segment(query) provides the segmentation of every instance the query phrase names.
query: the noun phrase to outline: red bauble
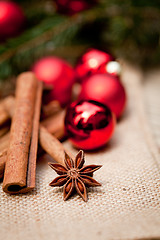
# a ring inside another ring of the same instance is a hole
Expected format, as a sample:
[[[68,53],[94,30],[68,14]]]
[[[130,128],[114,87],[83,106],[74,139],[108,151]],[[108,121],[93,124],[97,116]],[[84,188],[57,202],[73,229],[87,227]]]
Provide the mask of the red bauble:
[[[73,103],[68,107],[65,119],[65,129],[68,136],[73,145],[78,148],[86,150],[92,150],[100,147],[107,143],[111,137],[113,133],[115,126],[115,117],[113,113],[111,113],[110,109],[104,105],[95,101],[89,100],[90,101],[85,101],[75,102]]]
[[[57,6],[57,10],[58,12],[63,14],[72,15],[74,14],[90,8],[91,7],[98,1],[94,0],[55,0],[56,6]]]
[[[62,107],[66,105],[70,102],[71,96],[72,87],[74,82],[74,71],[70,65],[65,61],[57,57],[48,56],[41,59],[37,61],[34,65],[32,69],[38,79],[42,81],[46,84],[51,85],[53,86],[53,90],[50,91],[44,99],[48,102],[55,99],[59,101]]]
[[[113,61],[113,57],[109,54],[103,51],[102,51],[95,49],[89,49],[86,53],[85,52],[79,60],[75,68],[77,80],[81,82],[87,77],[88,77],[94,74],[100,73],[104,73],[108,70],[106,70],[106,65],[111,61]]]
[[[123,111],[125,107],[126,101],[126,97],[125,90],[118,77],[113,76],[109,74],[95,74],[85,80],[82,84],[82,86],[79,98],[80,100],[83,99],[87,100],[90,99],[100,102],[108,106],[115,114],[117,118],[119,118]]]
[[[8,38],[16,36],[22,29],[25,19],[22,9],[15,3],[13,2],[4,1],[0,1],[0,40],[2,41],[7,39]]]

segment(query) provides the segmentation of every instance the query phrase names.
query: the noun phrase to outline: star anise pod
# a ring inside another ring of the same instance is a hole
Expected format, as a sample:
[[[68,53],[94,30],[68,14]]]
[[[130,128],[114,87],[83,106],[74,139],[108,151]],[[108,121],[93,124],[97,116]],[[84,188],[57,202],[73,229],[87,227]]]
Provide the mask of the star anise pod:
[[[84,201],[88,200],[86,188],[87,187],[101,186],[101,184],[96,181],[96,180],[92,178],[94,172],[100,168],[101,168],[101,165],[93,165],[83,166],[85,161],[84,160],[84,153],[81,149],[76,156],[74,162],[73,159],[69,157],[69,156],[65,151],[65,157],[64,161],[66,166],[56,163],[49,163],[49,166],[57,172],[60,176],[54,179],[49,185],[53,187],[59,186],[63,186],[64,184],[63,197],[64,195],[64,200],[66,200],[71,196],[75,189],[80,196],[81,196]]]

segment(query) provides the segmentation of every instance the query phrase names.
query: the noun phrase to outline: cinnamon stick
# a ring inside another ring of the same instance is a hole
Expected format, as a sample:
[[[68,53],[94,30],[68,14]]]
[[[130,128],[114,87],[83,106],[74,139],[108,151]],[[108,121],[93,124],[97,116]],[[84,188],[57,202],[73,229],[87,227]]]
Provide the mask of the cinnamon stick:
[[[10,127],[9,126],[5,126],[1,128],[0,129],[0,139],[2,137],[9,131]]]
[[[52,115],[48,114],[50,115],[46,118],[42,120],[41,124],[51,133],[55,135],[59,139],[64,136],[64,122],[65,110],[59,108],[59,112],[57,107],[57,112],[53,111],[55,110],[53,108]],[[5,99],[4,98],[3,106],[8,117],[11,118],[13,117],[15,105],[15,98],[11,96],[10,96]],[[53,101],[51,105],[55,102],[55,105],[57,101]],[[0,146],[1,144],[1,138],[0,140]],[[1,129],[0,131],[1,133]]]
[[[7,97],[0,102],[0,137],[1,137],[7,133],[9,131],[10,127],[10,117],[11,119],[10,115],[7,110],[8,107],[12,109],[13,109],[12,100],[13,102],[14,97],[10,96]]]
[[[43,126],[52,134],[56,137],[56,138],[61,139],[64,137],[64,120],[65,112],[64,110],[42,121],[41,124]],[[4,171],[5,164],[4,163],[6,159],[5,157],[2,158],[1,156],[3,152],[7,152],[7,149],[9,145],[9,141],[10,133],[7,133],[7,134],[0,138],[0,172],[2,172],[3,173]],[[1,177],[2,179],[3,175],[4,174],[0,175],[0,179]],[[2,165],[1,163],[2,161]]]
[[[27,189],[33,189],[35,186],[36,168],[36,164],[38,145],[39,125],[41,108],[41,102],[42,96],[43,86],[42,82],[39,82],[37,92],[35,106],[34,111],[35,109],[33,120],[32,132],[31,139],[30,149],[29,153],[28,168],[27,187],[25,190],[25,192],[29,190]]]
[[[12,194],[18,193],[27,192],[33,189],[35,185],[35,168],[37,151],[38,137],[39,119],[41,103],[41,97],[43,88],[42,83],[37,81],[33,73],[27,72],[20,75],[17,80],[16,96],[15,111],[12,121],[10,135],[10,141],[7,153],[4,176],[3,186],[3,190],[8,193]]]
[[[50,102],[46,105],[43,105],[42,108],[42,114],[43,118],[45,118],[53,115],[57,113],[63,109],[61,107],[59,101],[55,100],[54,100]]]
[[[58,127],[55,127],[56,126],[53,124],[51,124],[52,121],[57,122],[59,127],[62,127],[62,116],[66,115],[65,114],[65,111],[61,108],[59,102],[55,100],[54,100],[47,105],[42,106],[43,114],[45,117],[42,121],[43,125],[45,125],[46,129],[49,125],[49,129],[51,126],[51,131],[55,132],[54,131],[55,128],[57,132],[58,128]],[[12,96],[8,96],[0,102],[0,126],[5,123],[6,123],[7,120],[13,117],[15,106],[15,98]],[[5,118],[2,116],[6,116]],[[3,121],[1,119],[2,117]],[[3,108],[3,112],[2,110]],[[58,120],[60,121],[57,121]],[[56,125],[57,126],[57,124]]]
[[[69,156],[73,158],[74,158],[74,156],[64,148],[63,144],[54,136],[49,133],[43,126],[40,127],[39,136],[39,141],[41,146],[45,151],[47,153],[56,161],[61,164],[64,165],[64,158],[65,156],[64,151],[66,151]]]
[[[11,96],[9,96],[5,98],[3,102],[3,104],[4,108],[7,113],[10,119],[12,116],[13,116],[15,108],[15,97]]]
[[[60,140],[61,139],[64,137],[64,123],[65,111],[63,110],[53,116],[50,117],[42,121],[41,124],[43,126],[47,129],[49,133],[53,134],[54,136]],[[0,154],[1,156],[1,152],[8,148],[9,144],[10,133],[8,131],[8,133],[4,135],[4,136],[0,138]],[[11,110],[12,112],[12,109]]]
[[[64,122],[65,110],[62,110],[52,116],[49,117],[43,120],[41,123],[52,135],[53,133],[55,137],[59,139],[62,139],[64,136]],[[6,154],[2,158],[2,154],[7,152],[8,144],[9,146],[9,141],[10,133],[8,133],[3,136],[3,137],[0,138],[0,172],[3,173],[4,171],[5,164],[4,164],[6,160]],[[9,96],[3,100],[3,110],[4,108],[6,113],[7,111],[7,116],[10,118],[12,118],[14,113],[15,103],[15,99],[13,96]],[[3,174],[1,174],[0,177],[1,179],[3,176]],[[3,129],[4,131],[4,128]]]
[[[7,151],[5,151],[1,153],[0,156],[0,178],[2,178],[4,173],[5,164],[6,160],[6,157]]]
[[[0,101],[0,126],[7,122],[10,118],[10,117],[5,108],[5,104],[4,106],[6,100],[9,98],[10,98],[10,96]]]
[[[63,138],[64,136],[64,124],[65,110],[63,110],[59,111],[56,115],[55,113],[54,115],[49,117],[41,122],[41,125],[45,127],[48,131],[49,133],[54,134],[54,136],[58,138],[59,139]]]
[[[9,144],[10,133],[8,131],[8,133],[4,135],[4,136],[0,138],[0,153],[3,152],[4,152],[4,150],[8,148]]]

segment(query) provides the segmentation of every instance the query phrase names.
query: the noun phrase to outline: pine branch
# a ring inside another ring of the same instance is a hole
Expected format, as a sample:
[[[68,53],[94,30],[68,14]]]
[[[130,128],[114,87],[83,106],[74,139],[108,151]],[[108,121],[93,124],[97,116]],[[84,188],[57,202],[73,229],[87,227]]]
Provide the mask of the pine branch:
[[[87,22],[91,22],[97,17],[93,13],[88,12],[87,14],[77,15],[73,17],[66,17],[57,15],[44,21],[38,26],[34,28],[27,31],[19,37],[10,40],[6,45],[0,48],[1,53],[0,64],[0,75],[1,79],[7,78],[11,74],[16,74],[20,71],[26,70],[27,67],[31,66],[32,63],[37,56],[37,55],[45,55],[58,47],[63,45],[68,44],[72,41],[73,37],[77,32],[81,26]],[[24,57],[25,61],[22,60]],[[5,72],[4,70],[5,67]]]
[[[160,58],[160,47],[159,43],[160,35],[160,2],[153,0],[143,0],[139,1],[131,0],[103,0],[94,8],[71,17],[54,14],[55,9],[50,9],[47,4],[51,4],[52,1],[46,1],[30,0],[30,7],[26,11],[28,22],[28,26],[24,33],[14,39],[10,39],[7,43],[0,45],[0,79],[4,79],[13,76],[22,71],[29,69],[33,62],[38,58],[45,55],[55,54],[64,56],[72,62],[74,62],[77,55],[74,50],[73,58],[68,49],[75,49],[79,53],[77,45],[82,47],[79,49],[83,49],[88,46],[97,47],[105,50],[109,50],[118,57],[122,56],[137,62],[145,64],[147,63],[148,59],[153,63],[158,62]],[[17,1],[25,7],[28,3],[27,0],[22,1]],[[63,52],[59,49],[63,49]]]

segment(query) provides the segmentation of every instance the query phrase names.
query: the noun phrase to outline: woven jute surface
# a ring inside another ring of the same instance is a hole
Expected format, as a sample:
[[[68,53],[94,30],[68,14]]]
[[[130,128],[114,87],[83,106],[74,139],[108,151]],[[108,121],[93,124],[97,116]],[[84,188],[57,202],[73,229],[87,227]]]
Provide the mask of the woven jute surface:
[[[143,90],[145,107],[145,111],[147,115],[148,119],[151,129],[151,131],[153,134],[155,141],[159,148],[160,150],[160,130],[159,132],[160,126],[160,69],[155,69],[157,70],[151,70],[146,72],[143,77],[144,81],[143,82]]]
[[[23,195],[12,196],[5,194],[0,188],[0,239],[11,240],[47,240],[51,239],[62,240],[96,240],[119,239],[147,239],[160,238],[160,173],[159,169],[160,165],[158,149],[151,136],[150,129],[147,124],[148,118],[145,114],[142,98],[143,94],[142,80],[143,76],[140,71],[129,66],[124,66],[122,77],[127,90],[128,98],[127,108],[123,118],[118,124],[114,136],[108,145],[101,150],[90,153],[86,153],[86,164],[102,164],[103,166],[100,170],[95,173],[95,179],[101,183],[103,187],[95,188],[91,188],[88,193],[89,199],[86,204],[77,194],[65,203],[62,199],[62,189],[49,187],[48,184],[56,177],[56,173],[48,167],[45,160],[43,159],[37,163],[37,170],[36,189],[31,193]],[[63,144],[74,154],[77,152],[68,141]]]

